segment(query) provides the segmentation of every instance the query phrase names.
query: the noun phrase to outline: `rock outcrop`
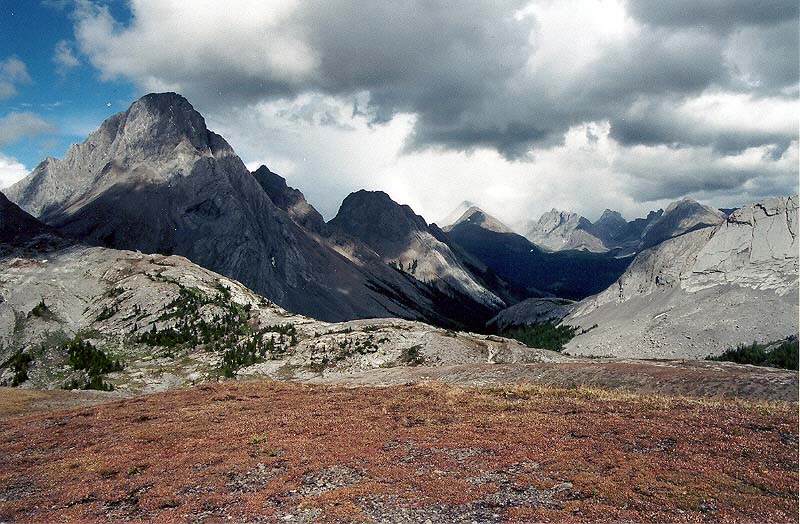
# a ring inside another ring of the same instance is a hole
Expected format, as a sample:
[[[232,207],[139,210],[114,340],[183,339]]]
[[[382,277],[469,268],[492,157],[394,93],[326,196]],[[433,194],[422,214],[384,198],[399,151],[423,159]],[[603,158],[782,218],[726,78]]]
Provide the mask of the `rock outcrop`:
[[[570,352],[582,354],[670,358],[700,358],[721,352],[740,343],[766,342],[783,338],[798,332],[798,242],[797,238],[798,198],[793,196],[770,199],[738,209],[716,227],[703,227],[670,239],[640,253],[622,276],[606,290],[577,304],[564,322],[586,328],[598,323],[597,328],[577,337],[568,346]]]
[[[572,250],[582,250],[594,252],[604,252],[609,250],[602,240],[595,235],[592,229],[592,223],[587,219],[577,214],[554,209],[542,215],[537,222],[531,224],[525,236],[533,243],[543,248],[551,251]]]
[[[558,323],[570,313],[575,302],[569,300],[556,298],[530,298],[503,310],[486,324],[491,328],[501,331],[510,327],[543,323]]]
[[[156,391],[234,376],[288,379],[310,379],[397,366],[435,366],[486,363],[490,357],[501,364],[567,360],[556,353],[528,348],[512,340],[449,331],[417,322],[397,319],[371,319],[332,324],[290,313],[233,280],[200,267],[181,256],[146,255],[138,252],[76,245],[40,252],[28,250],[0,259],[0,385],[42,388],[58,388],[86,381],[88,372],[73,365],[68,354],[70,340],[88,344],[123,366],[105,372],[98,378],[123,394]]]

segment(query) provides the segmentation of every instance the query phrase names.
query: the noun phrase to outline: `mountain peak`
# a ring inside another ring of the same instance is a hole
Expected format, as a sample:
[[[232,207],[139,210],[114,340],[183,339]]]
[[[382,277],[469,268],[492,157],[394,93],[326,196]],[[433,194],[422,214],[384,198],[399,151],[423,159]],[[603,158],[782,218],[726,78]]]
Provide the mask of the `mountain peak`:
[[[288,214],[296,224],[310,231],[317,233],[324,234],[326,230],[324,219],[316,209],[307,202],[302,192],[297,189],[288,186],[285,178],[271,171],[266,165],[262,165],[252,173],[253,176],[274,204]]]
[[[197,160],[210,157],[224,158],[237,164],[236,170],[246,169],[240,160],[222,137],[208,130],[204,119],[184,97],[176,93],[150,93],[133,102],[127,110],[110,116],[81,143],[70,145],[63,159],[49,158],[39,164],[30,175],[6,190],[6,195],[29,213],[48,223],[56,201],[62,211],[67,209],[72,199],[82,197],[91,200],[93,191],[123,183],[134,186],[156,182],[164,182],[192,174]]]
[[[445,217],[435,222],[443,228],[454,225],[464,214],[469,209],[478,207],[476,203],[466,200],[464,200]]]
[[[427,230],[427,222],[413,211],[409,206],[397,203],[386,193],[382,191],[369,191],[363,189],[349,194],[343,201],[337,214],[329,224],[365,241],[369,244],[376,242],[382,237],[387,240],[396,240],[405,238],[416,231]]]
[[[411,207],[397,203],[387,194],[381,191],[361,190],[346,196],[335,218],[328,223],[331,228],[363,242],[382,258],[384,262],[416,279],[427,283],[447,295],[467,298],[493,310],[505,305],[502,301],[480,283],[451,248],[447,236],[435,225],[429,226],[423,218],[415,213]]]
[[[663,241],[695,230],[719,225],[726,219],[726,215],[718,210],[700,203],[688,197],[685,197],[669,204],[663,213],[646,231],[642,239],[641,248],[646,248],[654,246]]]
[[[605,221],[613,220],[617,221],[620,219],[625,222],[626,222],[620,212],[606,208],[603,212],[600,217],[595,224]]]
[[[510,228],[494,217],[488,214],[478,207],[476,206],[472,206],[464,212],[458,220],[447,229],[451,229],[460,224],[467,223],[492,231],[500,233],[510,233],[514,232]]]
[[[203,150],[211,147],[209,132],[203,117],[185,97],[173,92],[164,93],[150,93],[135,101],[125,113],[118,128],[118,132],[123,134],[126,140],[132,142],[149,143],[158,142],[164,144],[173,145],[183,140],[187,140],[197,149]]]
[[[547,212],[543,213],[537,222],[532,221],[525,236],[533,243],[546,249],[555,251],[576,249],[600,252],[607,250],[602,241],[594,235],[592,222],[575,212],[563,211],[554,208]]]

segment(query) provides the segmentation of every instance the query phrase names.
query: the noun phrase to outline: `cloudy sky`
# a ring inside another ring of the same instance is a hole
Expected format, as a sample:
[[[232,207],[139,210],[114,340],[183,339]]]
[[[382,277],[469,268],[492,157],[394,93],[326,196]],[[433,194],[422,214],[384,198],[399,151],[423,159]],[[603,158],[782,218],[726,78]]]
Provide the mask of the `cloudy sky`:
[[[474,201],[515,227],[553,207],[577,211],[594,220],[608,206],[631,218],[685,195],[722,207],[736,206],[765,196],[798,192],[798,0],[474,0],[469,2],[354,0],[261,0],[172,2],[151,0],[109,1],[48,1],[0,3],[0,187],[15,181],[46,156],[61,156],[69,143],[81,140],[107,116],[123,109],[145,92],[171,90],[183,93],[253,169],[263,162],[300,190],[329,219],[347,193],[360,188],[382,189],[434,222],[464,200]]]

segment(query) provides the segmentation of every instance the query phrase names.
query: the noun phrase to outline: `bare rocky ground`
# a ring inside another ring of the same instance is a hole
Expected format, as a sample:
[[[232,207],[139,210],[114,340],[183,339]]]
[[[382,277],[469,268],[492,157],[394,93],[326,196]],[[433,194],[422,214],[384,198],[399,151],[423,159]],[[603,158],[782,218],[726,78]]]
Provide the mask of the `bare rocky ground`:
[[[220,379],[225,352],[249,352],[250,357],[235,366],[237,376],[306,379],[322,374],[338,374],[409,365],[439,366],[472,363],[556,362],[569,359],[555,352],[529,348],[511,339],[450,331],[418,322],[395,319],[378,319],[328,323],[289,313],[234,281],[197,266],[183,257],[155,255],[93,247],[72,246],[44,253],[19,251],[0,260],[0,364],[22,351],[32,359],[22,387],[44,389],[59,388],[71,380],[82,379],[85,374],[70,367],[63,343],[78,336],[124,364],[124,370],[105,374],[104,379],[121,392],[134,393],[156,391]],[[0,369],[0,381],[11,383],[13,368]]]
[[[568,387],[582,385],[612,387],[647,393],[797,400],[798,373],[714,362],[676,360],[652,361],[618,358],[582,358],[527,347],[515,341],[499,337],[449,331],[417,322],[394,319],[370,319],[331,324],[288,313],[236,282],[196,266],[182,257],[150,255],[127,251],[72,246],[46,253],[17,253],[0,261],[0,360],[5,361],[20,350],[33,356],[23,388],[54,389],[85,373],[71,368],[60,341],[79,335],[124,364],[124,370],[106,374],[103,379],[117,388],[114,393],[127,396],[218,380],[223,376],[221,365],[226,351],[242,347],[260,337],[262,351],[234,372],[239,379],[270,378],[314,382],[382,385],[434,380],[463,385],[489,385],[527,383]],[[228,332],[204,342],[189,340],[167,347],[145,339],[155,329],[162,333],[189,324],[195,332],[202,321],[214,326],[227,325]],[[10,381],[12,369],[0,369],[0,380]],[[42,301],[47,311],[33,314]],[[262,346],[267,341],[273,343],[269,351]]]

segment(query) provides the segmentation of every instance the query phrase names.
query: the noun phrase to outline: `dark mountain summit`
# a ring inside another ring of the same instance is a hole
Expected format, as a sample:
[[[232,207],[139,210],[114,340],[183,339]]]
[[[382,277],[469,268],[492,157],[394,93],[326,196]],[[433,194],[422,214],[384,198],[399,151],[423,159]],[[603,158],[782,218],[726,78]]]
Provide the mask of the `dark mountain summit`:
[[[385,192],[361,190],[350,194],[344,200],[336,216],[330,221],[330,225],[346,232],[358,238],[372,246],[388,242],[406,241],[416,233],[422,231],[427,231],[428,226],[424,218],[414,213],[413,209],[407,205],[401,205],[395,202]]]
[[[471,272],[464,260],[453,251],[446,237],[438,227],[428,225],[424,218],[416,214],[410,206],[397,204],[385,192],[360,190],[347,196],[343,202],[337,215],[328,224],[332,229],[360,240],[372,249],[387,263],[421,281],[426,282],[446,294],[465,297],[491,310],[505,307],[503,301],[481,284],[478,277]]]

